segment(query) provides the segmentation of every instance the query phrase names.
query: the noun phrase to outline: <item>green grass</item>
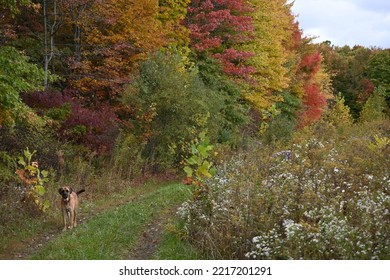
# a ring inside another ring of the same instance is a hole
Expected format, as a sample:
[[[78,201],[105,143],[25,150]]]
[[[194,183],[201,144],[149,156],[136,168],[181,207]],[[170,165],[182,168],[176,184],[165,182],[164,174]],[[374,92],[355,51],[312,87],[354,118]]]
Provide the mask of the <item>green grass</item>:
[[[133,201],[102,213],[72,231],[65,232],[50,242],[39,251],[30,257],[33,259],[119,259],[126,258],[131,249],[136,243],[145,228],[146,224],[151,221],[163,211],[168,208],[179,204],[189,197],[190,193],[187,187],[180,184],[171,184],[160,188],[144,195]]]

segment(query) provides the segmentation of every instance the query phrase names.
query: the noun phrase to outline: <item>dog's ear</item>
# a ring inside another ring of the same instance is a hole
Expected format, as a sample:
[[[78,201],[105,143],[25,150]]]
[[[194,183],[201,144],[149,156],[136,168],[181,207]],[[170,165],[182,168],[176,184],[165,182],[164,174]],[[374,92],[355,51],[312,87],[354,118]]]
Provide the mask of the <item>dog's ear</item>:
[[[58,191],[61,196],[63,193],[63,188],[59,188],[59,189]]]
[[[70,193],[74,192],[73,191],[72,187],[69,187]]]

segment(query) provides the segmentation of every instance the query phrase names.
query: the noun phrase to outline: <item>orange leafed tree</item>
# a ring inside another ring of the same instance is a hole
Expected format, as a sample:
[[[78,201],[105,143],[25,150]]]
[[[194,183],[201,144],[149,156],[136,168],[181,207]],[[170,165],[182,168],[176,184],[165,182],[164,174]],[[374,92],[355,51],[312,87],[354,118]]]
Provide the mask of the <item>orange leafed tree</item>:
[[[129,75],[137,63],[145,59],[149,53],[155,51],[166,44],[166,32],[158,18],[159,6],[158,0],[145,0],[141,1],[133,0],[108,0],[106,1],[96,1],[83,13],[84,17],[78,21],[84,35],[80,58],[75,57],[70,60],[70,65],[74,72],[72,83],[89,98],[93,98],[97,101],[113,101],[122,90],[123,86],[129,82]]]

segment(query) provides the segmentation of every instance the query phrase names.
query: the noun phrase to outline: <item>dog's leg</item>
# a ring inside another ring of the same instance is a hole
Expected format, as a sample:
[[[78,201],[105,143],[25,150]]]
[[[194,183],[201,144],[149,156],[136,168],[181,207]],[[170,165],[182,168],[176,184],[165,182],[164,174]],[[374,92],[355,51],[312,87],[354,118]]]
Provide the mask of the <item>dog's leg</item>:
[[[70,229],[73,229],[74,223],[74,215],[75,217],[74,212],[74,210],[73,210],[69,212],[69,217]]]
[[[66,231],[67,229],[67,220],[68,214],[66,210],[64,209],[63,208],[62,214],[63,218],[63,222],[64,226],[63,231]]]
[[[74,216],[73,225],[75,228],[77,225],[77,211],[75,208],[74,212]]]

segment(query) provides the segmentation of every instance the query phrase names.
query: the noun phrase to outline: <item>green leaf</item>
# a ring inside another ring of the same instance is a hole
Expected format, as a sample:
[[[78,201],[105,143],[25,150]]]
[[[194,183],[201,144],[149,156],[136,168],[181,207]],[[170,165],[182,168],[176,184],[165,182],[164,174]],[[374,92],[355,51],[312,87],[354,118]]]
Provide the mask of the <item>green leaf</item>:
[[[197,161],[193,158],[195,157],[190,157],[192,158],[186,159],[186,162],[191,165],[193,165],[197,164]]]
[[[29,165],[28,164],[25,168],[30,172],[30,175],[35,176],[37,174],[38,170],[36,167]]]
[[[207,157],[207,147],[202,145],[198,145],[198,147],[197,147],[199,152],[202,156],[203,157]]]
[[[19,157],[18,164],[22,165],[24,168],[26,165],[26,164],[25,160],[21,157]]]
[[[187,166],[182,170],[184,170],[188,177],[192,177],[193,173],[193,169],[191,167]]]
[[[210,162],[206,161],[204,161],[202,165],[198,168],[198,173],[203,176],[208,178],[212,177],[211,172],[210,174],[209,169],[211,166]]]
[[[202,160],[200,156],[195,155],[191,157],[191,158],[194,163],[194,165],[197,164],[195,165],[200,165],[202,162]]]
[[[23,151],[24,155],[28,161],[29,162],[31,161],[32,157],[36,151],[34,151],[31,153],[27,147],[27,149]]]
[[[46,192],[45,188],[43,186],[39,185],[38,185],[36,186],[35,187],[35,191],[39,196],[43,196]]]

